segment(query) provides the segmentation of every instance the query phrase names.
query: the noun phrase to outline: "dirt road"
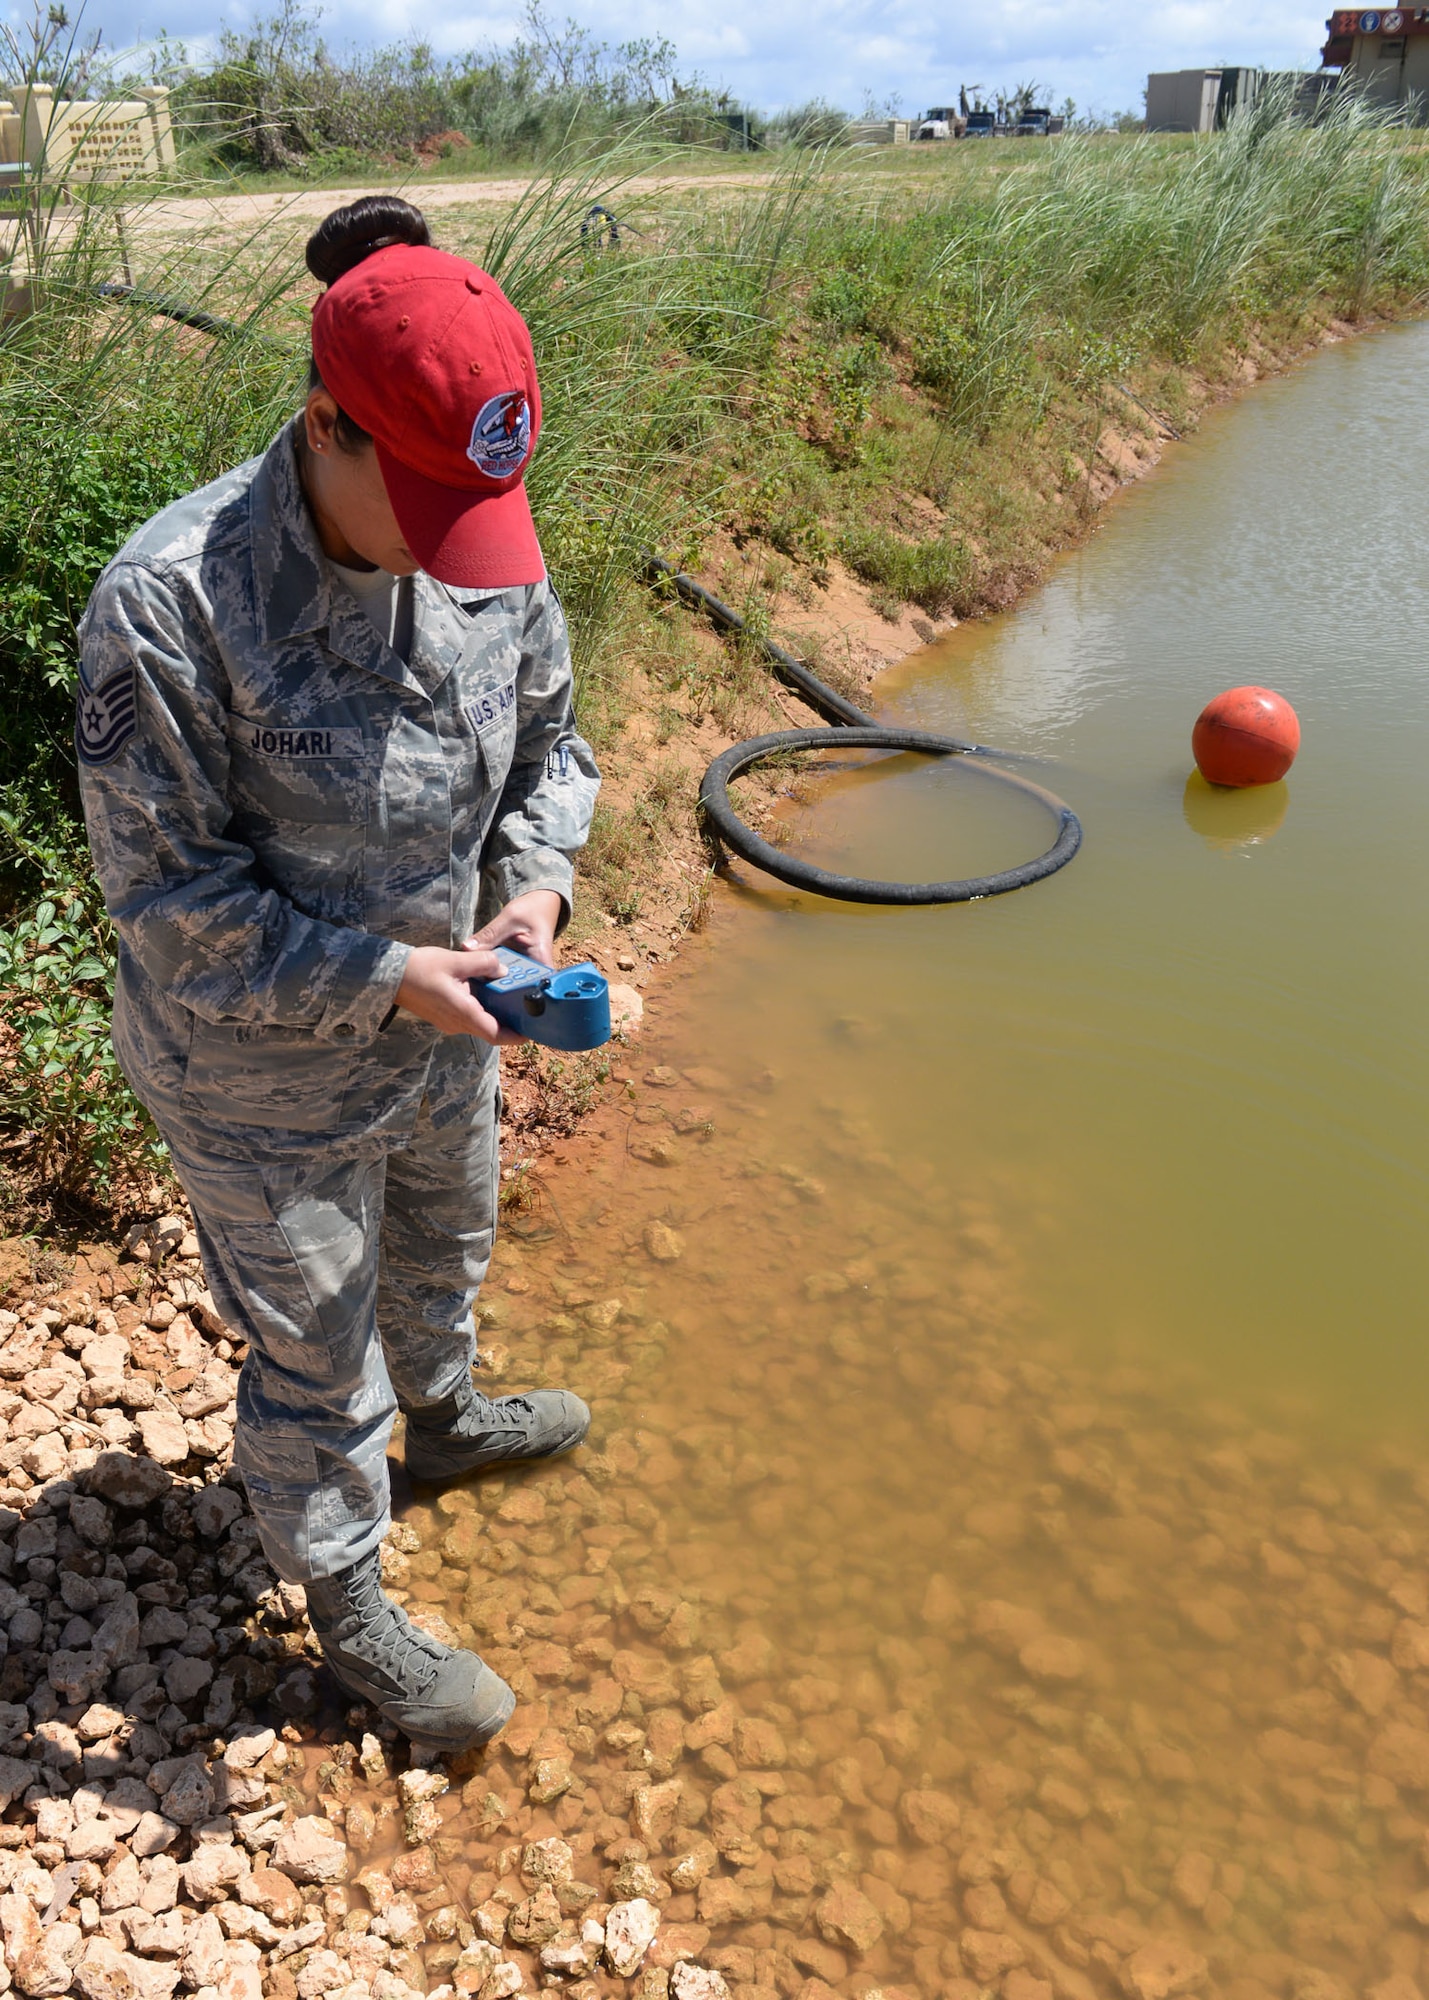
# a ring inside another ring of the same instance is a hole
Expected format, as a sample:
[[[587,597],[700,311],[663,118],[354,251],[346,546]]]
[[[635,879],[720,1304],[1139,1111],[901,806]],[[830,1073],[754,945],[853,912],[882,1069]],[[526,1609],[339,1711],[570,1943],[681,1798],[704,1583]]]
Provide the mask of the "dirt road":
[[[132,234],[167,234],[219,228],[226,232],[276,223],[307,223],[368,194],[401,193],[426,210],[474,206],[505,206],[517,202],[537,177],[528,176],[497,179],[410,183],[404,186],[325,188],[277,193],[250,192],[156,199],[130,212],[125,218]],[[655,191],[680,190],[717,184],[758,186],[765,177],[747,173],[712,172],[706,175],[643,175],[620,185],[619,192],[625,201],[646,199]]]

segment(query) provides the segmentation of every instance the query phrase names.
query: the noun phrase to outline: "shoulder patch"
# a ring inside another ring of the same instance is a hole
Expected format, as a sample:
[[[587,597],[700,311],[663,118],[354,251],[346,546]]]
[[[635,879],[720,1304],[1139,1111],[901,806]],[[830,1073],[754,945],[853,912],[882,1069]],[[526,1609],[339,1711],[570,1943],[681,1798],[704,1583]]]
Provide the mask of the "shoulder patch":
[[[81,761],[92,766],[102,765],[112,760],[137,731],[137,701],[136,670],[132,664],[125,664],[95,686],[89,688],[81,676],[76,711],[76,748]]]

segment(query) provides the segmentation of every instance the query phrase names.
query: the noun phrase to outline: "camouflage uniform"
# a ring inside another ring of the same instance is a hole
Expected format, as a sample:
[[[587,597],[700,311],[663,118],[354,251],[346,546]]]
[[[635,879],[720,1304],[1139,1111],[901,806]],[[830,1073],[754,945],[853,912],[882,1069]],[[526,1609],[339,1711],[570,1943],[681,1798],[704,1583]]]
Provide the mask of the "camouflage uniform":
[[[337,1573],[376,1546],[388,1522],[385,1452],[396,1407],[422,1407],[450,1395],[474,1357],[470,1310],[489,1258],[494,1219],[499,1092],[495,1049],[390,1011],[412,945],[457,946],[512,897],[537,888],[558,891],[569,914],[573,854],[584,842],[600,777],[573,724],[569,650],[561,610],[547,581],[492,596],[415,578],[410,662],[392,652],[325,560],[299,484],[293,427],[262,456],[163,512],[133,537],[103,573],[83,619],[77,743],[92,855],[120,938],[113,1037],[124,1071],[165,1135],[196,1211],[208,1279],[222,1313],[251,1349],[241,1380],[236,1449],[271,1560],[290,1581]]]

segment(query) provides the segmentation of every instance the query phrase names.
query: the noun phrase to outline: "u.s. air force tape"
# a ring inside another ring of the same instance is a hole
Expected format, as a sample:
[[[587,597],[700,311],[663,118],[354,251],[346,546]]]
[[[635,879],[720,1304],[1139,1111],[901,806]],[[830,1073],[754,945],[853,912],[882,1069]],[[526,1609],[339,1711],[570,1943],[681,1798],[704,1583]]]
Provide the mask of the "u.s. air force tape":
[[[135,733],[137,726],[136,670],[132,664],[124,664],[95,686],[89,686],[81,673],[76,712],[76,749],[81,760],[90,765],[102,765],[112,760]]]

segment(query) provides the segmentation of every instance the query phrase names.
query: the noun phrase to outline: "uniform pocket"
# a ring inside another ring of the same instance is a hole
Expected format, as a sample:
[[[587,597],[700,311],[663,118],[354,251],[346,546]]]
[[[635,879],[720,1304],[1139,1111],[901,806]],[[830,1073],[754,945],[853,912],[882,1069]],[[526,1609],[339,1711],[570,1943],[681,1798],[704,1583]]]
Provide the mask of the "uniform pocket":
[[[235,803],[278,820],[310,825],[363,825],[368,815],[368,777],[363,732],[356,726],[280,726],[236,715],[229,718],[230,794]]]
[[[365,921],[367,846],[371,799],[371,768],[361,729],[354,726],[278,726],[235,715],[229,721],[230,762],[228,792],[233,812],[229,834],[249,846],[273,882],[302,912],[326,922],[363,928]]]
[[[174,1164],[191,1205],[203,1250],[205,1272],[221,1315],[251,1350],[240,1384],[240,1416],[251,1407],[255,1386],[265,1368],[277,1368],[288,1384],[330,1381],[335,1372],[330,1313],[325,1319],[322,1304],[325,1271],[334,1261],[323,1237],[310,1226],[302,1233],[303,1211],[299,1211],[298,1226],[281,1212],[303,1175],[303,1164],[280,1166],[216,1159],[185,1132],[166,1131]],[[337,1238],[340,1231],[329,1226],[325,1237]]]
[[[493,680],[477,689],[466,701],[465,715],[479,742],[488,792],[499,793],[510,771],[517,730],[517,678],[512,674]]]
[[[228,1123],[314,1134],[336,1132],[355,1059],[355,1049],[319,1039],[308,1030],[274,1026],[196,1020],[180,1102],[183,1110]]]

